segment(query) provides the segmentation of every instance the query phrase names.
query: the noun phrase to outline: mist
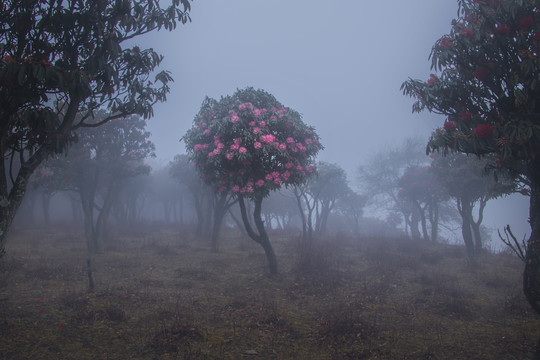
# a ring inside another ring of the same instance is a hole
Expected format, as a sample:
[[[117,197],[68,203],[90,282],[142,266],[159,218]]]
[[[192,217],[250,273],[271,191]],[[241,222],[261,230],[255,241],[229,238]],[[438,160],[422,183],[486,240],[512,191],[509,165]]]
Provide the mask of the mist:
[[[92,112],[63,150],[48,156],[29,178],[26,192],[6,238],[5,254],[0,253],[0,358],[215,359],[470,359],[531,358],[536,350],[539,320],[523,292],[524,243],[531,233],[529,218],[530,187],[494,165],[501,159],[490,156],[425,154],[430,136],[445,123],[446,117],[427,111],[412,113],[413,100],[400,89],[405,80],[431,78],[431,48],[447,33],[458,14],[458,2],[445,0],[375,1],[195,0],[190,3],[189,21],[173,31],[157,31],[129,40],[126,52],[135,59],[150,48],[165,56],[159,67],[173,77],[166,101],[155,103],[152,116],[111,117],[105,108]],[[24,168],[24,150],[18,161],[12,149],[5,178]],[[55,69],[53,59],[41,57],[30,63]],[[102,98],[112,102],[119,85],[108,87]],[[11,56],[0,65],[19,66]]]

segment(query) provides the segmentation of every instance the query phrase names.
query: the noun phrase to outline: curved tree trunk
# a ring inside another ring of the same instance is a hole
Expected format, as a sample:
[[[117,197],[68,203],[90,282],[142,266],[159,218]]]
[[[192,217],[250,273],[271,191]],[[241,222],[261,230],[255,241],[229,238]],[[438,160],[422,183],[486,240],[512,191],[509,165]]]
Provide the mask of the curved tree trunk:
[[[277,259],[275,253],[267,235],[261,215],[262,203],[263,198],[262,195],[255,197],[253,217],[258,234],[254,231],[249,222],[245,204],[243,196],[239,196],[238,200],[244,225],[249,236],[263,247],[268,263],[270,275],[277,274],[278,269],[277,264]]]

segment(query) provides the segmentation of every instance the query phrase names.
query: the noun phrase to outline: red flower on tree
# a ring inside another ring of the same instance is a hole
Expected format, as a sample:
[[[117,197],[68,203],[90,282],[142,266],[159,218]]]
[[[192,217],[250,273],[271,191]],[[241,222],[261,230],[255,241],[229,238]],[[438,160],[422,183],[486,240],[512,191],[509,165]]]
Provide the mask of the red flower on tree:
[[[472,30],[465,28],[460,31],[460,34],[470,39],[472,39],[474,36],[474,34]]]
[[[450,38],[448,37],[443,37],[440,41],[439,46],[443,49],[450,49],[452,47],[452,43]]]
[[[444,129],[448,131],[452,131],[456,130],[456,126],[454,122],[452,121],[448,121],[447,119],[444,124]]]
[[[464,111],[466,112],[461,112],[459,113],[460,119],[462,122],[467,123],[471,122],[473,117],[471,113],[468,111]]]
[[[477,138],[480,139],[486,139],[491,137],[493,133],[493,129],[491,125],[489,124],[478,124],[474,130],[474,134],[475,133]]]

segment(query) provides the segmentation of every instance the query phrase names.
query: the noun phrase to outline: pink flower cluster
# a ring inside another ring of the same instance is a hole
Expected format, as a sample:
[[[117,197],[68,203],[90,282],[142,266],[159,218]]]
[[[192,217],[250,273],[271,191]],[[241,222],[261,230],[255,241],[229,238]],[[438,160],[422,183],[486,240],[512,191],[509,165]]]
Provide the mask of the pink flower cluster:
[[[445,49],[450,49],[452,46],[451,39],[448,37],[444,37],[440,40],[439,44],[440,48]]]
[[[232,111],[229,111],[230,118],[232,123],[237,123],[239,121],[239,117],[237,113],[231,110]]]
[[[196,152],[200,150],[207,149],[209,145],[207,144],[195,144],[194,147],[194,151]]]
[[[241,104],[238,107],[239,110],[244,110],[246,109],[253,110],[253,104],[249,102]]]
[[[254,191],[254,185],[252,181],[248,181],[245,187],[241,187],[238,185],[234,185],[231,189],[232,192],[237,193],[243,194],[248,193],[253,193]]]
[[[260,140],[262,142],[267,144],[271,143],[275,141],[275,136],[272,134],[267,134],[265,135],[261,135]]]

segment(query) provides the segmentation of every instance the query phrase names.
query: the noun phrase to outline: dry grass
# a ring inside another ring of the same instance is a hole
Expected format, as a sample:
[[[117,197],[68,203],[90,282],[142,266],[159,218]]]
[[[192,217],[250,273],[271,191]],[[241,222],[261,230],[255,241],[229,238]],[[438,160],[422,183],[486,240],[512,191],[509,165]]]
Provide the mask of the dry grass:
[[[540,325],[539,317],[529,309],[520,289],[522,265],[518,259],[506,254],[485,254],[477,266],[468,266],[463,248],[445,245],[435,246],[403,239],[357,239],[340,236],[319,240],[308,251],[284,233],[272,237],[278,256],[280,275],[267,277],[264,253],[255,243],[232,234],[223,234],[220,254],[209,252],[209,242],[172,229],[147,228],[128,232],[116,231],[105,253],[94,256],[96,291],[87,292],[86,257],[83,239],[77,230],[29,230],[12,233],[8,242],[7,255],[0,262],[0,359],[402,359],[524,359],[531,358]]]

